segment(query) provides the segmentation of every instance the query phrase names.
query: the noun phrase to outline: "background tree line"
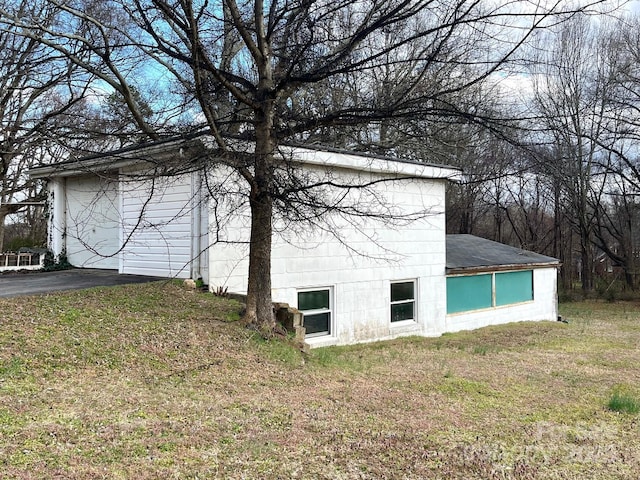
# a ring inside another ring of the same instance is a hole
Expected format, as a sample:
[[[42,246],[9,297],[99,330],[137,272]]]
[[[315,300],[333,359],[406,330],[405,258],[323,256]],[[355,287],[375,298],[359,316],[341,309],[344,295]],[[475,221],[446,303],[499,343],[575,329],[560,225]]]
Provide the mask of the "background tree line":
[[[560,1],[545,6],[524,1],[500,5],[474,1],[400,0],[331,1],[297,0],[199,2],[195,0],[9,0],[0,7],[0,29],[5,83],[1,85],[2,225],[6,214],[30,211],[20,202],[41,197],[40,189],[24,175],[32,162],[52,162],[206,128],[217,141],[211,160],[232,169],[245,184],[252,222],[247,321],[271,328],[270,283],[270,243],[273,219],[304,221],[314,215],[287,218],[301,206],[320,209],[322,197],[314,185],[307,185],[275,156],[278,146],[289,142],[322,145],[425,162],[463,166],[466,180],[449,188],[447,227],[450,233],[472,233],[558,257],[563,261],[563,286],[592,290],[596,268],[605,257],[623,270],[628,286],[635,288],[637,162],[638,58],[637,18],[615,13],[615,6],[601,0],[578,6]],[[234,150],[230,135],[251,140],[256,147],[250,156]]]
[[[507,139],[473,141],[467,153],[471,159],[457,154],[456,159],[470,174],[470,182],[452,187],[448,223],[450,232],[473,233],[556,257],[563,261],[561,284],[564,289],[581,288],[586,292],[593,291],[598,280],[602,289],[610,288],[612,280],[619,279],[630,289],[637,289],[639,274],[640,239],[637,234],[640,223],[638,196],[639,178],[638,121],[640,69],[638,43],[638,17],[598,18],[577,15],[567,22],[540,33],[525,51],[522,78],[527,83],[512,102],[501,103],[504,118],[516,119]]]

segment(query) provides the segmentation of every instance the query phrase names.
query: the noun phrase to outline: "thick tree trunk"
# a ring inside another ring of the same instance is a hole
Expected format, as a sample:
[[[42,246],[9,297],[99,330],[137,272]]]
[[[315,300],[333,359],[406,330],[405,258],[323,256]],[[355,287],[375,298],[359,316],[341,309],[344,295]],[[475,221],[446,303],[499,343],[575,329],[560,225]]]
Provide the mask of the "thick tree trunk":
[[[624,271],[626,286],[632,290],[632,291],[636,291],[637,287],[636,286],[635,271],[628,265],[626,265]]]
[[[275,326],[271,293],[271,255],[272,233],[272,201],[268,192],[261,192],[257,189],[252,189],[250,201],[251,209],[251,230],[248,281],[247,300],[245,320],[248,324],[254,325],[260,330],[262,334],[268,336],[273,330]]]
[[[268,100],[263,103],[263,108],[256,113],[256,146],[254,164],[254,172],[250,195],[251,226],[248,281],[246,313],[244,319],[247,324],[253,325],[266,337],[272,336],[276,326],[273,309],[271,289],[271,260],[273,203],[271,196],[274,178],[274,154],[276,143],[273,134],[273,103]]]

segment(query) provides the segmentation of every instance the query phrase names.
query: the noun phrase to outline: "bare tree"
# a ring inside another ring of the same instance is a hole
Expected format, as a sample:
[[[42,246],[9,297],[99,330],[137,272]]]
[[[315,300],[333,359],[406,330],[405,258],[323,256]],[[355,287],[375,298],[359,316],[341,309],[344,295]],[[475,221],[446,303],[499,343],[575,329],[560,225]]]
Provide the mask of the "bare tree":
[[[81,77],[76,76],[76,66],[68,62],[67,58],[42,44],[36,31],[26,37],[21,27],[3,22],[0,26],[0,252],[3,246],[3,231],[7,215],[24,210],[28,204],[41,198],[40,189],[26,175],[26,170],[36,162],[47,160],[47,141],[55,136],[52,129],[56,127],[56,121],[84,95],[89,77],[85,74]],[[16,14],[23,17],[38,18],[41,25],[52,25],[56,17],[57,9],[47,4],[23,0],[12,4]]]
[[[614,105],[611,101],[615,86],[615,74],[607,55],[607,50],[601,41],[602,34],[588,17],[579,15],[543,40],[549,51],[539,63],[541,71],[534,72],[536,76],[535,100],[554,147],[553,151],[557,158],[547,160],[545,168],[553,170],[552,174],[562,190],[571,212],[570,219],[579,238],[581,283],[584,291],[591,291],[594,285],[593,278],[594,254],[593,247],[597,205],[601,202],[607,180],[601,166],[607,163],[608,151],[617,141],[610,133],[618,131],[618,122],[611,112]]]
[[[548,7],[528,2],[512,2],[504,6],[472,1],[448,3],[435,0],[331,1],[300,0],[199,2],[192,0],[116,0],[101,2],[47,0],[65,11],[67,21],[60,30],[13,16],[13,22],[27,29],[27,36],[39,35],[43,42],[103,81],[123,98],[139,128],[151,138],[159,138],[158,130],[144,118],[132,90],[132,65],[143,57],[173,77],[173,89],[180,89],[185,111],[195,111],[194,121],[201,120],[215,138],[217,147],[210,157],[235,170],[244,181],[251,212],[251,225],[246,320],[268,334],[275,326],[272,313],[270,265],[274,215],[278,213],[276,199],[293,198],[300,190],[297,182],[277,173],[284,169],[277,148],[288,140],[312,141],[328,129],[345,128],[355,135],[366,135],[384,145],[387,141],[385,130],[397,119],[460,113],[450,110],[445,100],[476,85],[496,72],[534,31],[575,12],[575,7],[557,1]],[[227,134],[239,134],[252,142],[253,152],[237,151]],[[353,97],[339,95],[340,90],[356,91]]]
[[[616,186],[613,181],[609,188],[609,199],[599,204],[596,211],[597,221],[594,242],[609,259],[617,266],[621,267],[624,274],[624,279],[628,287],[635,290],[638,286],[640,242],[640,235],[638,222],[640,218],[640,205],[637,199],[637,193],[628,191],[629,183],[620,180]]]
[[[640,51],[637,44],[637,30],[639,19],[635,16],[622,16],[614,21],[608,22],[601,27],[599,40],[607,70],[601,69],[600,74],[605,73],[610,82],[607,93],[606,128],[601,136],[595,139],[607,153],[600,156],[598,164],[600,175],[605,179],[602,186],[604,193],[593,205],[596,217],[596,227],[594,233],[594,244],[615,264],[622,268],[626,284],[634,290],[637,286],[638,255],[640,248],[637,231],[638,213],[637,199],[640,192],[640,153],[637,148],[637,143],[640,138],[640,125],[637,114],[640,110]]]

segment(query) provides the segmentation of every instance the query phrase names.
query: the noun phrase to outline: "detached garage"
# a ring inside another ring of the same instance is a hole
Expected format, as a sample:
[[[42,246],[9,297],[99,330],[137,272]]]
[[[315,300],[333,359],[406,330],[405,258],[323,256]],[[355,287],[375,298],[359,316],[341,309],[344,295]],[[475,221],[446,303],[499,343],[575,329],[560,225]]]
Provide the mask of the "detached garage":
[[[473,329],[488,325],[505,323],[520,320],[549,320],[557,318],[557,270],[560,262],[556,259],[471,235],[447,235],[446,242],[447,331]]]

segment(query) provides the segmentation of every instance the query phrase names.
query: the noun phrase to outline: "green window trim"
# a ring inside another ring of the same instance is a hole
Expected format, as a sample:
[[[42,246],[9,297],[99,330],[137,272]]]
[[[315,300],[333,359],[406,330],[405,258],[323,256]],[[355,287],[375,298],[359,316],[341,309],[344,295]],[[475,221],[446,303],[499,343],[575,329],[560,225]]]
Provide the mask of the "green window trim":
[[[494,272],[471,275],[450,276],[446,278],[447,298],[447,314],[486,309],[527,302],[534,300],[533,277],[533,270],[516,270],[518,271]]]

